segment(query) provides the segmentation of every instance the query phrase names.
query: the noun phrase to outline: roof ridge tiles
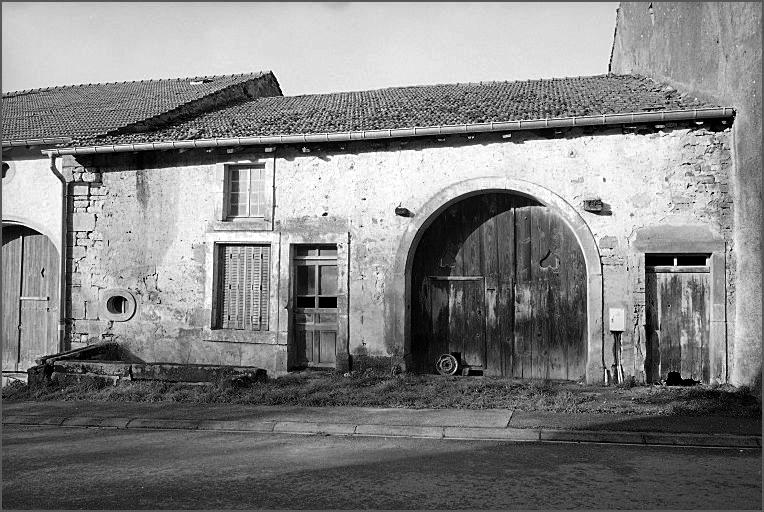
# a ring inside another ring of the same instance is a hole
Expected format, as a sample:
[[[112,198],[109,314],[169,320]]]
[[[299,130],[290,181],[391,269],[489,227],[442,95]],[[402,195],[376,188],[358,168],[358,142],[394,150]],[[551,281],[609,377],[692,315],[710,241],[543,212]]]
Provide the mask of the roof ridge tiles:
[[[3,97],[13,97],[25,94],[29,94],[54,90],[62,90],[86,86],[103,86],[121,84],[155,82],[190,81],[195,79],[204,78],[208,78],[216,79],[233,77],[251,75],[255,78],[261,77],[272,72],[270,71],[262,70],[260,71],[227,75],[211,75],[188,77],[156,78],[152,78],[136,80],[130,80],[103,82],[58,85],[4,92],[2,94]]]
[[[527,79],[509,80],[491,80],[472,82],[456,82],[431,84],[401,85],[390,86],[372,89],[361,89],[345,91],[337,91],[318,93],[305,93],[287,96],[286,94],[283,98],[294,98],[310,96],[319,96],[362,93],[368,93],[406,89],[413,89],[456,86],[480,86],[500,84],[525,83],[536,82],[536,83],[556,81],[562,81],[574,79],[590,79],[616,77],[628,77],[645,78],[638,75],[619,75],[604,73],[601,74],[570,77],[532,78]]]

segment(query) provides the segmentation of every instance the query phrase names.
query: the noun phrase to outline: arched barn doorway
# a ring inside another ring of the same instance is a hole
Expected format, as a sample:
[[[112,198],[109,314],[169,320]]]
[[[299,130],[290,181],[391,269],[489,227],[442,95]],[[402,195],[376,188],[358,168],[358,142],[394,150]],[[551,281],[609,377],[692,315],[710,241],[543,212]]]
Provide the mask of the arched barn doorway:
[[[437,358],[444,353],[459,352],[464,363],[489,375],[499,375],[518,378],[542,378],[576,380],[585,377],[587,360],[587,272],[583,254],[572,230],[555,212],[533,199],[510,193],[492,192],[468,197],[453,204],[436,217],[419,240],[411,269],[411,353],[415,371],[432,372]]]
[[[28,227],[10,224],[2,227],[2,372],[23,372],[35,364],[35,358],[58,351],[59,291],[59,260],[58,251],[48,237]]]

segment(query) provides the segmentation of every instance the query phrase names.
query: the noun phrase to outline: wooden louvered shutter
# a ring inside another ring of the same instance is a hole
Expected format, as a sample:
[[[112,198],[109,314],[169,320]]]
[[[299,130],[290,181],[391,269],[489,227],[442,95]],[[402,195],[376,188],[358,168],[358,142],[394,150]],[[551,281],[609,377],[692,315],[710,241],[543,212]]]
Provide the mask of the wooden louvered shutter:
[[[258,297],[257,309],[259,314],[259,330],[268,330],[269,285],[268,287],[269,280],[270,246],[261,246],[257,260],[259,281],[255,284]]]
[[[242,306],[244,302],[243,291],[245,265],[242,256],[241,246],[232,245],[228,245],[223,247],[223,273],[222,316],[221,327],[232,329],[239,329],[243,328]]]
[[[223,249],[222,288],[220,297],[221,305],[221,327],[231,329],[268,330],[269,286],[268,288],[270,246],[253,245],[225,245]]]

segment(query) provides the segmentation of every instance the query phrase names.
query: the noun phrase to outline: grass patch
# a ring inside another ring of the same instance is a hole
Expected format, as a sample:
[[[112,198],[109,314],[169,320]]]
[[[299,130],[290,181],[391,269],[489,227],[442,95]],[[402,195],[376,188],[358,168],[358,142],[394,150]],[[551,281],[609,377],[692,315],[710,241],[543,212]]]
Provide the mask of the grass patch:
[[[344,376],[340,372],[308,371],[291,374],[244,388],[236,388],[225,382],[207,385],[196,385],[153,382],[125,382],[115,386],[81,383],[60,388],[51,386],[30,388],[22,383],[13,383],[2,389],[2,400],[95,400],[110,401],[250,404],[254,405],[333,406],[478,409],[511,408],[526,411],[577,413],[664,415],[702,415],[736,417],[761,417],[761,398],[748,389],[729,386],[699,386],[687,387],[642,386],[632,382],[621,386],[585,386],[577,383],[540,380],[525,381],[487,377],[447,377],[435,375],[392,374],[368,370]]]

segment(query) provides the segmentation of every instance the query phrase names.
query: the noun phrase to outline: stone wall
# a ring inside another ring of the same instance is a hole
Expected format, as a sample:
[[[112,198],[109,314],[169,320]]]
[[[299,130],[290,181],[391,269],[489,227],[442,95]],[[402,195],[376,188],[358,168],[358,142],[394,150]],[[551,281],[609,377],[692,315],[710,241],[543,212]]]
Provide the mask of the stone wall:
[[[731,381],[736,384],[752,384],[761,379],[762,285],[761,262],[762,170],[761,147],[762,5],[758,2],[622,2],[619,6],[610,70],[615,73],[637,73],[670,83],[675,88],[712,103],[736,108],[736,115],[731,144],[735,163],[729,186],[735,205],[735,233],[737,279],[730,286],[737,293],[736,309],[728,311],[730,322]]]
[[[388,294],[400,292],[393,286],[394,259],[412,219],[394,214],[400,204],[415,213],[446,187],[471,179],[495,177],[532,182],[566,203],[583,219],[600,251],[604,284],[604,308],[624,307],[631,327],[623,336],[625,373],[639,377],[644,349],[644,256],[633,245],[641,228],[668,226],[702,227],[726,242],[727,262],[734,262],[732,199],[730,193],[730,131],[697,125],[687,126],[646,127],[639,133],[624,132],[619,128],[569,132],[558,137],[550,133],[515,132],[509,139],[496,134],[452,138],[278,148],[272,154],[254,150],[228,153],[224,150],[104,155],[68,164],[77,194],[72,197],[71,214],[81,228],[73,236],[70,339],[76,343],[112,338],[125,343],[143,361],[233,364],[266,368],[270,371],[285,371],[290,341],[289,292],[289,244],[338,242],[341,266],[346,268],[339,281],[348,283],[347,328],[341,336],[352,357],[369,360],[402,356],[402,340],[391,338],[386,313]],[[272,244],[272,329],[238,340],[216,336],[210,326],[212,241],[263,241]],[[273,231],[235,232],[218,221],[224,164],[262,158],[273,162],[275,199]],[[138,305],[134,320],[108,323],[90,304],[106,289],[116,287],[131,290]],[[603,215],[585,212],[581,201],[599,196],[607,206]],[[606,365],[612,364],[609,333],[604,339]],[[726,268],[727,283],[734,282],[734,265]],[[729,294],[729,308],[734,305],[734,294]],[[588,312],[601,318],[602,311]]]

